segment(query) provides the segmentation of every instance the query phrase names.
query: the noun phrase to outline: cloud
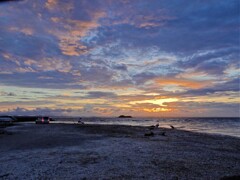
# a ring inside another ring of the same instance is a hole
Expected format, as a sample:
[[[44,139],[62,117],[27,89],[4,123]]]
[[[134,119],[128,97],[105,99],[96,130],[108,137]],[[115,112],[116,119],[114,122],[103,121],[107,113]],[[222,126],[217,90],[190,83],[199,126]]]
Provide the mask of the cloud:
[[[34,31],[33,33],[33,29],[29,28],[24,27],[26,28],[21,28],[21,29],[16,27],[12,27],[8,29],[10,30],[8,31],[13,31],[23,33],[25,35],[29,35],[29,36],[33,35]]]
[[[9,86],[13,85],[17,86],[26,87],[45,88],[50,89],[48,88],[57,89],[65,89],[72,88],[79,89],[83,89],[85,88],[85,84],[78,83],[74,81],[74,77],[75,76],[70,73],[59,72],[53,71],[49,71],[45,72],[38,72],[40,73],[32,72],[17,73],[9,74],[0,74],[1,82],[2,83]]]
[[[185,58],[181,61],[178,62],[179,67],[184,68],[188,68],[195,69],[195,71],[199,71],[204,72],[211,74],[221,75],[223,74],[225,69],[227,69],[229,65],[234,64],[236,64],[236,59],[238,59],[239,58],[238,49],[237,47],[229,47],[231,48],[227,48],[215,50],[208,50],[197,52],[194,54]]]
[[[239,3],[234,0],[220,2],[216,0],[204,1],[186,1],[180,2],[176,0],[169,1],[159,0],[146,1],[142,0],[123,1],[101,0],[71,0],[67,1],[51,0],[26,0],[16,3],[2,3],[0,9],[0,87],[9,87],[1,91],[18,94],[9,98],[17,104],[8,104],[5,108],[25,108],[29,110],[39,108],[47,109],[51,107],[39,107],[35,104],[25,107],[23,103],[18,105],[18,101],[26,102],[36,96],[36,101],[51,99],[51,105],[59,109],[63,102],[70,107],[75,106],[74,98],[85,100],[86,105],[84,113],[106,114],[117,113],[120,105],[124,107],[121,112],[136,112],[140,115],[140,108],[149,115],[152,111],[156,115],[164,107],[150,107],[150,105],[135,107],[128,105],[132,101],[141,101],[158,98],[178,98],[182,101],[191,99],[200,100],[204,95],[204,102],[208,97],[216,100],[216,96],[233,103],[233,100],[227,100],[227,93],[232,98],[237,99],[236,94],[239,89],[239,41],[238,37],[239,33]],[[48,97],[30,93],[27,88],[31,88],[38,92],[43,90],[58,92]],[[61,96],[66,91],[77,91],[84,92],[83,94],[69,97]],[[32,97],[20,96],[14,88],[24,88]],[[94,98],[102,100],[97,104],[93,102]],[[72,110],[70,114],[78,114]],[[7,96],[0,97],[5,100]]]
[[[107,92],[95,91],[91,91],[87,93],[87,97],[85,98],[112,98],[116,97],[116,94],[112,92]]]
[[[155,82],[160,85],[163,86],[170,85],[174,85],[188,88],[193,89],[197,89],[207,86],[211,85],[211,82],[207,81],[198,81],[194,80],[196,81],[191,80],[175,78],[169,78],[165,77],[167,78],[162,77],[164,78],[159,78],[155,79]]]
[[[37,108],[29,110],[24,108],[17,107],[17,108],[10,110],[7,111],[7,114],[12,115],[27,115],[25,116],[34,115],[39,115],[44,116],[42,115],[49,116],[62,116],[67,115],[72,112],[75,111],[76,111],[76,109],[74,110],[70,108],[68,109],[58,109],[42,108]],[[0,112],[0,114],[5,114],[6,112],[4,111]]]
[[[176,102],[172,103],[166,103],[168,106],[176,110],[172,112],[178,116],[191,116],[191,114],[197,117],[238,117],[239,115],[239,109],[240,107],[238,103],[223,103],[205,102]]]
[[[58,3],[58,0],[47,0],[47,2],[45,4],[46,8],[50,9],[54,9],[54,6],[55,8]]]
[[[112,68],[118,70],[123,71],[127,71],[127,65],[123,64],[115,64],[115,66],[114,64]]]
[[[81,39],[86,36],[87,36],[90,31],[100,26],[98,22],[99,19],[105,16],[105,12],[92,12],[90,16],[91,16],[91,20],[85,21],[87,20],[69,19],[54,17],[50,19],[59,26],[63,25],[64,29],[63,31],[54,30],[50,30],[50,33],[56,36],[60,41],[59,46],[63,54],[69,56],[78,56],[87,52],[88,52],[88,48],[82,42],[81,44]]]
[[[0,91],[0,96],[16,96],[16,94],[12,92],[8,92]]]
[[[190,90],[184,93],[185,95],[198,96],[212,94],[218,92],[228,92],[230,91],[235,92],[239,92],[240,90],[240,85],[239,87],[240,82],[239,78],[238,78],[225,82],[217,84],[216,85],[211,87],[212,88],[203,88],[192,90]]]
[[[142,72],[144,73],[140,73],[133,76],[133,78],[137,84],[143,84],[148,81],[151,80],[152,80],[157,77],[157,75],[153,73],[149,72],[151,73]]]

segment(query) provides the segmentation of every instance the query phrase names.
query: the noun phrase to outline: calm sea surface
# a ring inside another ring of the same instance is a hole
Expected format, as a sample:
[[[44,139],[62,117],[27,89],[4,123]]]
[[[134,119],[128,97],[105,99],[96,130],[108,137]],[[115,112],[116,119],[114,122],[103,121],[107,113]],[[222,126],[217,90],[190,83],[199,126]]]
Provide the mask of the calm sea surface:
[[[82,118],[82,119],[85,123],[96,124],[115,124],[124,125],[141,126],[145,126],[154,125],[158,123],[159,123],[160,127],[170,128],[170,125],[172,125],[178,129],[188,130],[190,131],[207,133],[224,135],[228,135],[238,137],[240,137],[240,118]],[[63,121],[66,123],[76,123],[78,119],[75,119],[75,118],[70,121]]]

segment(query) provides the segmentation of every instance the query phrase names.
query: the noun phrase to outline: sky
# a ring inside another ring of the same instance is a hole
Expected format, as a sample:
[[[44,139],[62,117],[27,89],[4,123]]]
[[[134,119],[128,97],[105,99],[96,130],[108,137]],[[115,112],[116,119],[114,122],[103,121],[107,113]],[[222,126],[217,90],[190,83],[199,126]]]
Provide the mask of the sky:
[[[25,115],[92,116],[117,116],[122,114],[140,117],[239,117],[240,89],[239,79],[240,73],[239,59],[240,31],[240,1],[236,0],[221,1],[217,0],[115,0],[24,0],[0,3],[0,114]]]

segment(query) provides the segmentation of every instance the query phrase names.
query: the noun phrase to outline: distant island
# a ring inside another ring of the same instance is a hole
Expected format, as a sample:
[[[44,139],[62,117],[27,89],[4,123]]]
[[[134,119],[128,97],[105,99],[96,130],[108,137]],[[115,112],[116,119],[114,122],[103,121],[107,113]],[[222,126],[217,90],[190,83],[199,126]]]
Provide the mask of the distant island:
[[[132,116],[129,116],[121,115],[117,118],[132,118]]]

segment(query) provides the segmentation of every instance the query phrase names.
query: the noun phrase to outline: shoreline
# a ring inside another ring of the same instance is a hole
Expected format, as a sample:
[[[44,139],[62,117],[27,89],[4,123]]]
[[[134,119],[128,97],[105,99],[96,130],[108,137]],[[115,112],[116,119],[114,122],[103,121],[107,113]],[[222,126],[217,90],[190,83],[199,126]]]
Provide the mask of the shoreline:
[[[197,133],[209,135],[216,136],[231,137],[240,139],[240,136],[237,135],[223,134],[215,132],[207,132],[196,130],[191,130],[181,129],[181,127],[179,128],[180,127],[175,127],[175,130],[179,131],[183,131],[188,132]],[[138,127],[147,128],[151,125],[139,125],[123,124],[106,123],[92,122],[87,122],[89,121],[85,122],[85,125],[98,125],[103,126],[101,125],[106,126],[121,126]],[[52,123],[55,124],[77,124],[77,122],[76,121],[70,122],[72,121],[67,122],[69,121],[63,122],[59,121],[56,121]],[[160,124],[159,128],[161,129],[165,129],[167,130],[171,129],[170,125],[167,125],[170,127],[162,126]]]
[[[1,155],[0,160],[0,175],[7,179],[22,178],[73,179],[157,179],[219,179],[225,177],[240,175],[240,138],[224,135],[217,135],[174,129],[157,128],[151,131],[154,132],[154,136],[145,136],[150,130],[144,126],[115,125],[71,124],[60,124],[38,125],[31,123],[20,123],[19,125],[6,128],[10,135],[6,134],[0,135],[0,151]]]

